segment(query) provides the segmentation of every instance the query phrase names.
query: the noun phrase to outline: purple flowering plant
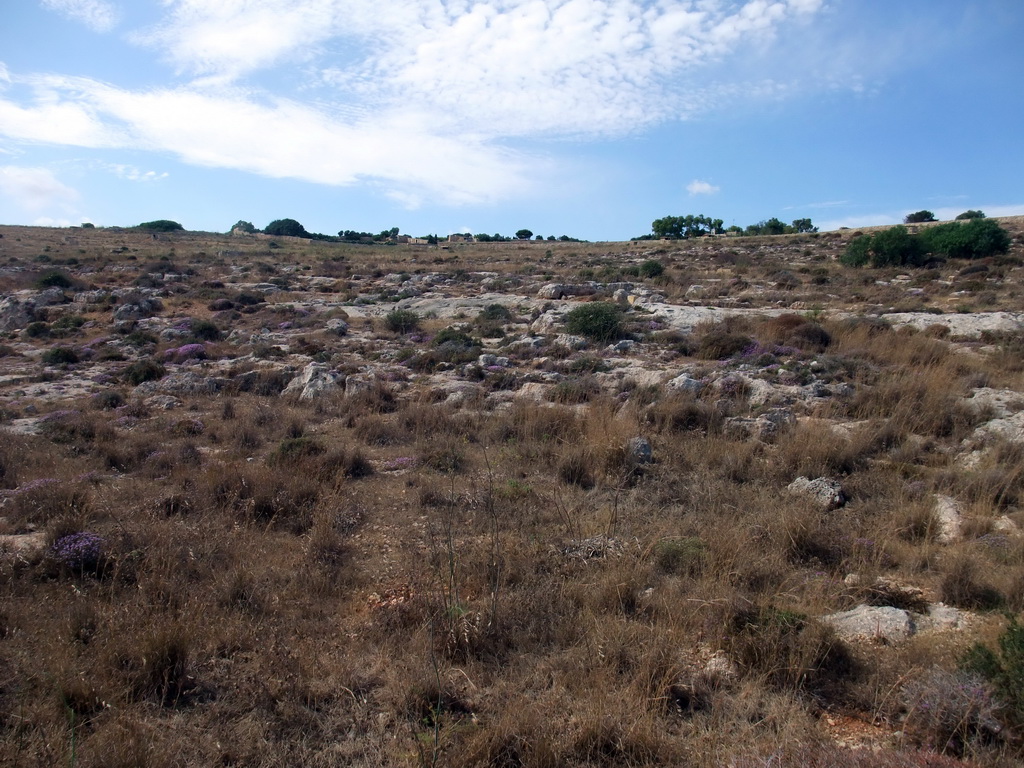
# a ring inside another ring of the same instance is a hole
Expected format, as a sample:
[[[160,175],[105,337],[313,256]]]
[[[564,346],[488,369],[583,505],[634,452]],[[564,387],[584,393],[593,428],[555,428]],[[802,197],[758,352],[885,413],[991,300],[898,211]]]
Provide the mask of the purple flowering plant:
[[[65,535],[57,539],[51,547],[51,555],[60,566],[75,572],[96,572],[102,560],[104,549],[105,539],[100,535],[86,531],[82,531]]]

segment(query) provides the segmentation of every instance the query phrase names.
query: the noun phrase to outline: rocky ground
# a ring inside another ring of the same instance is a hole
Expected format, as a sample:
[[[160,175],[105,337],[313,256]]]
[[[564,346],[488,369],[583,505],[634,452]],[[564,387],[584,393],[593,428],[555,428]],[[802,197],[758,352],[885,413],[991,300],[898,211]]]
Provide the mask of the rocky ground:
[[[324,526],[345,541],[348,587],[330,603],[349,621],[352,642],[391,643],[391,632],[427,635],[448,676],[435,695],[453,699],[400,729],[407,707],[361,691],[334,714],[361,746],[337,747],[343,736],[317,737],[303,759],[443,763],[465,748],[483,764],[545,764],[543,756],[520,745],[517,761],[500,763],[501,740],[476,720],[522,735],[542,727],[495,714],[506,691],[482,636],[491,630],[499,587],[525,601],[494,563],[525,550],[567,579],[619,597],[585,610],[603,630],[548,644],[563,656],[582,646],[604,648],[614,632],[625,655],[625,633],[694,630],[659,683],[687,714],[685,727],[658,709],[643,724],[649,745],[634,754],[616,725],[606,747],[588,746],[586,716],[577,712],[558,726],[578,734],[567,744],[547,735],[556,763],[671,763],[702,740],[693,709],[736,718],[735,704],[710,704],[755,684],[797,709],[773,737],[851,747],[850,720],[869,724],[862,742],[897,751],[912,746],[993,761],[1016,753],[1011,718],[973,716],[968,728],[915,718],[915,704],[956,683],[934,677],[976,640],[991,641],[1003,625],[1002,611],[1020,611],[1024,550],[1018,501],[1024,491],[1023,222],[1006,220],[1016,242],[1007,257],[907,271],[845,269],[834,261],[854,232],[668,243],[351,246],[285,238],[0,227],[0,394],[7,437],[0,530],[6,592],[23,612],[69,577],[52,563],[63,536],[89,533],[122,547],[109,561],[125,563],[147,529],[140,512],[118,515],[105,504],[215,509],[220,479],[266,466],[280,485],[257,516],[270,532],[293,506],[309,519],[284,528],[305,551],[316,540],[328,495],[334,500]],[[750,626],[784,647],[789,633],[829,632],[860,664],[856,682],[809,684],[818,664],[843,666],[819,647],[805,672],[778,674],[749,640]],[[25,671],[20,640],[44,629],[9,611],[3,636],[6,703],[53,693]],[[138,700],[110,682],[111,708],[78,702],[99,765],[123,720]],[[37,712],[31,734],[7,721],[5,756],[44,761],[51,722]],[[297,480],[340,444],[342,470],[303,511]],[[189,670],[217,690],[217,639],[192,644]],[[78,484],[91,501],[79,511],[44,509],[25,500]],[[458,541],[470,550],[463,595],[435,561]],[[675,616],[674,601],[731,606],[715,628]],[[949,649],[903,683],[892,668],[927,646]],[[741,563],[718,542],[712,507],[754,561]],[[47,662],[62,680],[86,652],[50,649]],[[749,759],[769,759],[755,727],[740,739]],[[284,623],[274,636],[286,645],[289,631],[268,586],[260,608]],[[580,323],[580,307],[604,307],[615,327]],[[256,542],[264,529],[236,509],[230,524]],[[437,671],[438,660],[417,645],[406,661]],[[518,583],[551,588],[534,568],[523,566]],[[235,745],[231,764],[260,764],[257,754]],[[564,562],[605,569],[590,581]],[[448,621],[449,640],[437,641],[436,615]],[[560,683],[543,694],[555,701],[572,687]],[[367,684],[392,696],[400,681]],[[456,507],[478,520],[459,529]],[[180,758],[199,765],[217,750]],[[179,716],[201,717],[198,700]],[[153,613],[152,595],[135,610]],[[798,511],[771,518],[780,504]]]

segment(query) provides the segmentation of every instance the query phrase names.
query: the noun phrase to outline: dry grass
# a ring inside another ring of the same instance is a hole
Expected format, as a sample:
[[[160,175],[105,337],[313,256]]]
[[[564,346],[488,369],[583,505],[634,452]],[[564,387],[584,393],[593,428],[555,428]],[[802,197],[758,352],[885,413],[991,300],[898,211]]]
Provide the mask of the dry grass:
[[[896,293],[830,261],[843,244],[833,237],[672,245],[547,244],[423,250],[240,240],[233,245],[196,233],[146,243],[117,232],[80,233],[79,245],[8,226],[2,253],[23,268],[74,255],[103,288],[141,286],[158,269],[194,273],[166,290],[164,315],[213,321],[225,334],[191,370],[226,380],[219,391],[178,391],[171,402],[140,395],[126,371],[185,342],[124,329],[102,396],[12,397],[4,421],[41,414],[38,434],[7,434],[0,449],[1,535],[44,534],[41,551],[0,554],[0,763],[14,765],[141,766],[401,765],[574,766],[1009,765],[1022,754],[1014,726],[915,716],[915,705],[949,686],[969,638],[994,642],[1001,610],[1020,611],[1024,545],[996,525],[1003,514],[1019,522],[1024,459],[1018,444],[972,433],[992,415],[962,403],[979,384],[1018,386],[1010,338],[983,353],[939,333],[894,330],[870,319],[842,320],[795,311],[770,318],[705,323],[689,332],[644,330],[642,353],[669,372],[682,365],[704,388],[670,393],[657,384],[620,381],[609,352],[507,347],[508,368],[432,358],[431,373],[401,365],[453,324],[525,336],[528,307],[473,324],[471,318],[422,318],[420,340],[352,312],[348,337],[331,332],[296,308],[310,297],[369,296],[386,274],[442,272],[455,284],[479,285],[479,271],[517,291],[534,276],[571,281],[584,269],[616,276],[653,257],[667,269],[650,287],[682,300],[689,285],[702,280],[714,301],[806,302],[826,288],[858,313]],[[951,641],[868,647],[842,642],[819,618],[862,602],[920,609],[922,594],[978,613],[977,623]],[[278,395],[308,361],[352,377],[352,388],[309,400]],[[876,723],[888,740],[880,753],[837,746],[828,720],[839,715]],[[830,393],[801,404],[758,400],[758,376],[774,365],[779,386],[827,385]],[[798,476],[838,479],[846,505],[829,511],[786,490]],[[27,378],[50,376],[32,356],[54,340],[12,338],[5,361]],[[961,540],[942,544],[934,494],[955,496],[965,513]],[[728,427],[735,416],[752,421],[782,407],[800,416],[761,440]],[[288,289],[254,302],[232,281],[237,274],[254,283],[278,278]],[[77,533],[95,535],[96,557],[74,561],[57,545]],[[109,323],[111,304],[82,309],[88,322]],[[0,279],[7,290],[27,285],[24,271],[7,270]],[[479,384],[481,391],[464,397],[451,384]],[[957,457],[968,448],[980,450],[969,469]],[[634,437],[650,441],[651,461],[635,447]],[[296,291],[305,274],[324,281]],[[81,329],[82,346],[100,333]]]

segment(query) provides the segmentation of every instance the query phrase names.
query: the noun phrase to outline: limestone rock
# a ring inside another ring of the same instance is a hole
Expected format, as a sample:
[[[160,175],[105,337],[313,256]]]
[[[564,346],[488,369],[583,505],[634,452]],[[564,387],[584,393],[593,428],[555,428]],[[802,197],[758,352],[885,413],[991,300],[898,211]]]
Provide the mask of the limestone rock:
[[[586,349],[588,344],[586,339],[581,336],[562,333],[556,336],[554,340],[555,344],[574,351]]]
[[[337,318],[326,321],[325,330],[339,336],[343,336],[347,334],[349,330],[349,324],[344,320]]]
[[[295,395],[297,394],[300,400],[311,400],[339,390],[338,375],[326,365],[321,363],[309,363],[299,375],[292,379],[282,392],[282,396]]]
[[[668,381],[666,386],[671,390],[687,392],[697,394],[705,388],[706,384],[702,380],[695,379],[684,373]]]
[[[819,507],[826,511],[838,508],[845,503],[845,496],[838,481],[827,478],[820,478],[810,479],[802,476],[797,478],[786,487],[790,493],[807,497],[814,501]]]
[[[214,394],[224,388],[230,382],[226,379],[218,377],[205,376],[193,371],[183,371],[173,373],[158,380],[143,382],[136,387],[132,394],[137,397],[146,397],[159,393],[193,395]]]
[[[889,606],[877,606],[861,605],[848,611],[827,615],[821,618],[823,622],[833,627],[839,637],[845,640],[867,640],[891,643],[907,640],[914,632],[914,625],[909,611]]]
[[[9,297],[0,301],[0,331],[10,331],[24,328],[34,320],[35,304],[30,301],[22,301],[13,297]]]
[[[530,327],[531,333],[538,335],[552,333],[559,322],[559,316],[557,312],[550,311],[542,314],[534,320]]]
[[[934,515],[939,527],[937,539],[940,543],[951,543],[959,540],[961,536],[962,514],[958,502],[949,496],[941,495],[936,495],[936,502],[934,510]]]
[[[538,292],[537,297],[541,299],[555,300],[573,296],[584,296],[593,295],[597,290],[597,286],[592,283],[575,284],[557,283],[550,283],[543,286]]]

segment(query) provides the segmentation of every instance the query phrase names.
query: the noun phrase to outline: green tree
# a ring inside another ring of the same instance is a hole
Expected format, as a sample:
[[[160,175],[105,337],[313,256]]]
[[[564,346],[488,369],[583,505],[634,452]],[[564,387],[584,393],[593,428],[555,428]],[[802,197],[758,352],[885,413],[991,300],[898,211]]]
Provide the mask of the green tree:
[[[652,231],[658,238],[681,239],[704,236],[710,234],[719,234],[723,232],[723,219],[713,219],[700,213],[701,215],[669,216],[654,220],[652,224]]]
[[[257,231],[254,225],[251,222],[240,220],[233,225],[229,231],[232,232],[238,231],[249,234],[255,233]]]
[[[813,233],[818,231],[818,227],[813,226],[811,218],[800,218],[802,219],[797,219],[792,222],[792,230],[796,233]]]
[[[264,233],[273,236],[287,236],[309,238],[310,234],[305,229],[298,221],[288,218],[271,221],[264,230]]]
[[[917,223],[932,222],[937,220],[933,212],[926,210],[921,210],[919,211],[907,214],[904,218],[904,223]]]
[[[151,231],[162,232],[168,232],[185,230],[180,223],[169,220],[155,220],[148,222],[144,222],[138,225],[137,228]]]
[[[527,240],[533,237],[533,232],[528,229],[519,229],[515,234],[516,238],[522,240]]]
[[[784,234],[794,231],[785,225],[782,221],[775,217],[765,220],[752,225],[748,225],[744,233],[749,236],[771,236]]]
[[[971,209],[963,212],[955,217],[955,220],[960,221],[986,218],[984,211]]]

